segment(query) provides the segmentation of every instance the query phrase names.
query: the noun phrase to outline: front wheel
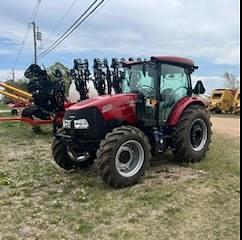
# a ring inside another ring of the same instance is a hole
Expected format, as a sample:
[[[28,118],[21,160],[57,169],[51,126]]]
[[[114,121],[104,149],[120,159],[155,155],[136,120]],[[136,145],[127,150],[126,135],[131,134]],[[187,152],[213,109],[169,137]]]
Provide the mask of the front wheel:
[[[117,188],[121,188],[131,186],[139,182],[140,178],[145,175],[145,171],[151,158],[151,147],[148,139],[144,133],[138,129],[130,126],[125,127],[121,127],[116,129],[111,133],[107,135],[105,140],[102,141],[100,145],[100,149],[97,154],[98,162],[98,166],[100,175],[105,183],[112,187]]]
[[[210,120],[210,116],[206,110],[201,106],[196,105],[192,106],[185,110],[177,126],[176,131],[174,135],[174,140],[176,148],[175,153],[176,158],[178,161],[187,163],[192,162],[198,162],[202,160],[206,153],[209,149],[209,146],[211,142],[212,130],[212,124]]]
[[[62,142],[59,138],[55,137],[53,140],[52,147],[52,153],[54,160],[58,166],[67,171],[79,168],[80,169],[85,169],[87,168],[94,163],[94,157],[90,156],[90,158],[84,161],[75,161],[75,157],[74,157],[72,152],[70,151],[66,145],[62,143]]]

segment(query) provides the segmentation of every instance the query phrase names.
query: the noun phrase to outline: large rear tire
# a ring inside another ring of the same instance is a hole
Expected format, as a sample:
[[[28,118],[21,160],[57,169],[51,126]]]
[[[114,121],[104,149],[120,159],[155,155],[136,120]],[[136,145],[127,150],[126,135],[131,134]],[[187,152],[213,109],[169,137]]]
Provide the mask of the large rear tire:
[[[58,166],[65,170],[69,171],[75,169],[79,168],[80,169],[85,169],[92,165],[94,161],[94,159],[95,158],[91,157],[87,160],[82,162],[77,162],[72,160],[71,156],[68,152],[67,146],[66,146],[62,143],[60,139],[55,137],[53,140],[52,147],[52,153],[54,160]]]
[[[114,188],[122,188],[131,186],[139,182],[142,176],[144,176],[150,160],[152,159],[151,152],[151,147],[148,139],[144,133],[140,130],[134,127],[129,126],[125,127],[116,128],[112,133],[107,134],[106,138],[101,142],[100,147],[97,153],[99,174],[105,183],[110,186]]]
[[[209,149],[209,146],[211,142],[212,130],[212,124],[210,120],[210,116],[206,109],[201,106],[197,105],[193,105],[186,109],[183,114],[178,124],[174,135],[174,139],[176,150],[174,151],[177,161],[185,163],[193,163],[201,161]]]

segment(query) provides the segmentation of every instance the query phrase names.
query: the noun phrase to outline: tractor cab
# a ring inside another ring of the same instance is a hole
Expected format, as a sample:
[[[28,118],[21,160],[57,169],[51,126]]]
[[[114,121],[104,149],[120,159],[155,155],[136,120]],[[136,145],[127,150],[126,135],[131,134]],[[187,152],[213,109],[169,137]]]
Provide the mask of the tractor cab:
[[[159,125],[166,123],[173,108],[181,99],[188,96],[191,97],[194,92],[192,88],[191,75],[197,67],[195,65],[193,61],[184,58],[168,57],[152,57],[150,61],[138,62],[127,62],[125,65],[125,70],[124,79],[122,85],[122,93],[137,93],[139,97],[138,112],[138,118],[143,120],[147,124],[153,126],[157,124],[153,123],[158,121]],[[200,81],[195,88],[195,93],[204,93],[205,91],[204,87]]]

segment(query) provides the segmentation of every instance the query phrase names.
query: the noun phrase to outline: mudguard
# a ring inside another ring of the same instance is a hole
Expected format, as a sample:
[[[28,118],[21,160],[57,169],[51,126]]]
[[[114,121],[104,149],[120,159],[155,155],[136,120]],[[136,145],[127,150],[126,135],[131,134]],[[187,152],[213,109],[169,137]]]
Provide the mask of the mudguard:
[[[200,97],[196,96],[191,96],[193,97],[185,97],[180,100],[175,106],[170,114],[167,122],[168,126],[175,127],[178,123],[185,109],[192,105],[199,105],[205,107],[208,105],[208,102],[204,99]]]

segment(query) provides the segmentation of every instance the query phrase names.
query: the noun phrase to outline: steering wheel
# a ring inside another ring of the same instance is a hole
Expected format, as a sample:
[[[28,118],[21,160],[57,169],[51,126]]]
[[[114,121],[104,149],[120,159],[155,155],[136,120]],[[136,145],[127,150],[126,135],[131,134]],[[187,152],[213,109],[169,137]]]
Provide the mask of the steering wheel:
[[[146,91],[146,94],[144,95],[147,95],[151,97],[154,95],[154,88],[148,85],[143,85],[139,87],[144,91]]]

